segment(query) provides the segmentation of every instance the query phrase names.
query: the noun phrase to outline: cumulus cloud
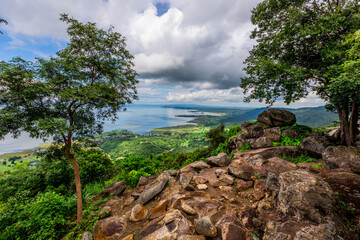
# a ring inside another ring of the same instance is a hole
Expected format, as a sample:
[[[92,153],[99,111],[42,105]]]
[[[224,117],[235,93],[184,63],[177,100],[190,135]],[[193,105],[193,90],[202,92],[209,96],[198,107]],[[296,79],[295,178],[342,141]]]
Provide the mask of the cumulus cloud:
[[[159,1],[168,3],[169,8],[167,12],[159,17],[154,0],[139,0],[135,1],[119,0],[61,0],[35,0],[31,1],[25,0],[1,0],[0,5],[0,16],[8,20],[9,24],[5,30],[12,39],[12,45],[24,47],[24,41],[39,42],[42,37],[54,42],[67,41],[66,25],[58,20],[60,13],[67,13],[82,21],[96,21],[100,27],[107,27],[111,24],[127,38],[128,47],[135,57],[136,68],[142,79],[162,79],[157,83],[174,86],[182,86],[186,88],[192,88],[200,86],[204,88],[227,89],[238,86],[242,72],[242,63],[253,43],[249,38],[249,33],[253,27],[250,23],[251,10],[261,0],[196,0],[177,0]],[[64,45],[59,44],[59,49]]]

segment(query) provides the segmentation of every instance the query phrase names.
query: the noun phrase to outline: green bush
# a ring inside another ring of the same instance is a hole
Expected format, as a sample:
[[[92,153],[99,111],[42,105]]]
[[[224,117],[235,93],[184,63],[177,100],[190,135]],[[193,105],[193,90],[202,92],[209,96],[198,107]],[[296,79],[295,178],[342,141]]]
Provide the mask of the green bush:
[[[220,153],[227,153],[227,142],[223,143],[220,143],[218,147],[214,150],[211,152],[211,156],[215,156],[219,154]]]
[[[238,134],[242,133],[242,131],[240,131],[240,125],[234,125],[236,126],[231,126],[228,130],[226,134],[226,141],[230,138],[231,138],[237,135]]]
[[[301,163],[314,162],[318,160],[311,158],[306,154],[308,153],[303,153],[298,157],[288,157],[284,156],[283,159],[291,162],[297,164]]]
[[[305,138],[308,134],[312,132],[314,130],[310,127],[305,125],[296,124],[292,126],[289,126],[281,127],[281,131],[283,131],[287,129],[297,130],[300,135],[300,138]]]
[[[210,140],[210,144],[209,148],[212,150],[215,150],[219,145],[219,144],[223,143],[227,140],[226,137],[225,126],[222,122],[220,125],[216,127],[211,129],[206,133],[206,137]]]
[[[71,222],[69,218],[76,212],[76,198],[68,198],[53,192],[40,193],[35,199],[28,199],[19,195],[15,198],[11,198],[7,203],[0,205],[0,239],[14,240],[21,239],[39,240],[52,239],[61,239],[71,227]]]
[[[252,149],[251,146],[251,144],[249,143],[244,143],[246,144],[237,151],[237,152],[241,152],[248,151]]]
[[[300,146],[300,145],[302,141],[302,139],[293,139],[288,136],[282,136],[281,138],[281,142],[273,142],[273,146],[275,147],[276,146]]]

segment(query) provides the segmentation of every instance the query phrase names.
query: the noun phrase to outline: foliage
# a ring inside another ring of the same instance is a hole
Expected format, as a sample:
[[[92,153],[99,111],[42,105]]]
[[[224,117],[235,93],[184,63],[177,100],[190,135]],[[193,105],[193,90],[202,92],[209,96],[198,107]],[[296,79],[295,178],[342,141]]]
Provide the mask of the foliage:
[[[305,125],[297,124],[298,123],[294,124],[296,125],[290,126],[281,127],[281,131],[283,131],[288,129],[292,130],[296,130],[299,134],[301,138],[305,138],[308,134],[312,132],[314,130],[310,127]]]
[[[0,205],[0,239],[35,239],[60,239],[68,231],[71,226],[71,221],[69,221],[69,217],[75,213],[76,207],[76,199],[65,197],[53,192],[47,192],[40,194],[32,200],[27,199],[26,197],[18,196],[15,198],[11,198],[8,203]]]
[[[219,154],[220,153],[227,153],[227,144],[228,146],[227,142],[223,142],[225,143],[220,143],[218,147],[214,150],[211,152],[211,156],[215,156]]]
[[[291,138],[288,136],[281,136],[281,142],[273,142],[273,146],[275,147],[276,146],[297,146],[299,147],[302,141],[302,139],[297,139],[297,138],[295,139]]]
[[[308,153],[302,153],[300,156],[296,157],[289,157],[283,156],[283,159],[291,162],[296,164],[301,163],[314,162],[318,160],[311,158],[306,154]]]
[[[324,163],[321,163],[317,164],[311,165],[312,168],[319,169],[322,167],[326,166],[326,164]]]
[[[206,137],[210,140],[210,144],[209,148],[212,150],[217,148],[219,145],[220,144],[226,141],[225,125],[222,123],[216,127],[211,129],[206,133]]]
[[[237,135],[238,134],[242,133],[242,131],[240,129],[240,125],[237,125],[229,127],[228,131],[227,129],[226,137],[225,137],[227,141],[230,137],[231,138]]]
[[[248,102],[252,99],[257,99],[271,105],[277,100],[281,98],[288,104],[306,96],[311,92],[315,92],[319,97],[330,103],[333,108],[337,110],[341,124],[343,133],[342,138],[348,145],[352,145],[354,141],[353,136],[358,130],[347,125],[355,125],[351,118],[358,118],[359,101],[358,96],[359,88],[351,85],[352,80],[359,79],[356,77],[352,78],[355,69],[351,57],[351,49],[356,49],[357,44],[347,44],[346,37],[357,30],[360,22],[360,10],[357,0],[337,1],[302,0],[298,1],[278,0],[264,0],[253,10],[251,19],[256,28],[252,31],[251,38],[256,39],[257,43],[253,48],[245,62],[248,66],[244,69],[249,76],[242,78],[240,86],[246,92],[250,93],[244,100]],[[349,120],[350,114],[343,114],[350,109],[353,110]]]
[[[246,144],[237,151],[237,152],[241,152],[248,151],[252,149],[251,146],[252,145],[248,142],[249,143],[244,143]]]

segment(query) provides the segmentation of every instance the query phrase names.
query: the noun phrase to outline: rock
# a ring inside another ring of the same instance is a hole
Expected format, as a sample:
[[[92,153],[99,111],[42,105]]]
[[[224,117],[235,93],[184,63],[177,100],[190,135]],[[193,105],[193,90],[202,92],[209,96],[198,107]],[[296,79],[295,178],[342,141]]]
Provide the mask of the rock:
[[[180,171],[175,169],[176,170],[168,170],[164,171],[167,172],[170,176],[174,177],[178,176],[178,175]]]
[[[194,202],[193,205],[199,217],[207,216],[211,217],[213,215],[217,213],[222,205],[219,201],[215,200],[204,200],[206,201],[198,202]]]
[[[130,196],[126,198],[124,204],[126,206],[130,205],[131,204],[135,201],[135,198],[131,196]]]
[[[194,209],[188,204],[184,201],[181,201],[181,209],[186,213],[190,215],[196,215],[196,213],[197,213],[195,209]]]
[[[193,178],[196,184],[204,184],[208,182],[208,179],[205,178],[201,176],[194,176]]]
[[[164,226],[162,227],[148,235],[144,236],[146,237],[141,237],[141,234],[138,239],[145,240],[170,240],[174,239],[173,236],[169,230],[166,226]]]
[[[268,138],[269,139],[273,142],[280,142],[281,140],[281,131],[280,127],[274,127],[272,128],[264,129],[264,137]]]
[[[255,125],[247,121],[245,122],[244,122],[240,125],[240,129],[243,131],[246,131],[247,128],[253,125]]]
[[[155,179],[155,176],[149,176],[147,177],[141,176],[139,179],[136,187],[139,188],[139,187],[147,185],[147,184]]]
[[[93,234],[93,236],[94,240],[104,240],[112,238],[113,239],[120,238],[120,237],[123,233],[126,227],[126,219],[119,217],[110,217],[105,219],[97,221],[94,227]]]
[[[298,147],[294,146],[280,146],[276,147],[267,148],[252,150],[248,151],[235,153],[234,156],[233,161],[240,158],[244,158],[247,159],[255,155],[259,155],[260,156],[264,159],[270,159],[268,158],[278,157],[280,158],[284,156],[289,157],[296,157],[300,156],[301,153]]]
[[[180,180],[179,178],[180,183],[185,190],[193,190],[193,188],[190,184],[190,183],[192,179],[194,174],[191,172],[185,172],[180,174]]]
[[[249,206],[244,206],[238,213],[238,215],[241,220],[243,226],[247,228],[251,228],[255,226],[254,225],[253,219],[257,218],[256,217],[256,210],[253,208]]]
[[[252,175],[254,174],[254,170],[247,162],[244,158],[237,158],[239,159],[234,159],[227,169],[230,174],[233,175],[238,178],[245,180],[250,180]]]
[[[306,171],[300,170],[291,171],[280,174],[279,179],[279,184],[280,188],[278,196],[278,209],[284,214],[294,216],[299,221],[306,219],[310,220],[319,224],[326,222],[326,218],[333,215],[335,211],[334,205],[335,201],[332,190],[328,184],[319,177]]]
[[[250,165],[250,166],[254,167],[258,167],[262,166],[265,161],[267,161],[262,157],[264,156],[259,155],[255,154],[257,155],[254,155],[246,159],[247,161]]]
[[[227,184],[228,185],[232,185],[234,182],[234,178],[231,176],[227,174],[222,174],[219,178],[219,180]]]
[[[131,221],[135,222],[140,221],[145,219],[148,213],[148,210],[141,204],[136,204],[131,211],[130,217],[130,221]]]
[[[165,214],[167,208],[168,202],[168,201],[166,198],[165,200],[161,200],[157,205],[157,206],[154,207],[150,213],[149,220],[154,219],[163,215],[164,214]]]
[[[134,235],[132,234],[129,235],[122,239],[123,240],[133,240],[134,239]]]
[[[250,144],[252,149],[256,149],[263,148],[271,147],[272,146],[272,142],[273,142],[270,138],[264,137],[258,137],[260,138],[252,139],[250,140]]]
[[[107,206],[103,207],[100,211],[99,215],[99,219],[101,219],[111,216],[111,208],[112,207]]]
[[[169,231],[173,234],[192,234],[194,231],[194,227],[190,221],[186,219],[182,213],[179,210],[175,209],[173,210],[169,210],[166,214],[163,220],[161,220],[160,224],[162,224],[167,227]]]
[[[164,179],[160,181],[156,181],[150,186],[143,191],[137,201],[138,204],[145,204],[161,192],[163,192],[162,191],[169,180],[169,178],[165,177]]]
[[[263,137],[264,133],[264,129],[270,128],[269,127],[269,125],[262,123],[259,122],[246,128],[244,132],[241,134],[240,135],[242,136],[239,136],[240,140],[244,140],[248,139],[255,138]]]
[[[95,197],[94,200],[97,200],[101,198],[101,197],[112,196],[119,196],[125,191],[126,187],[126,183],[122,181],[118,181],[120,182],[115,182],[113,183],[109,186],[102,190],[100,194]]]
[[[210,166],[206,163],[205,162],[200,160],[201,161],[197,161],[190,164],[191,167],[196,170],[202,170],[200,169],[210,168]]]
[[[332,222],[325,224],[321,224],[317,226],[311,225],[303,228],[297,232],[296,232],[294,240],[313,239],[326,239],[343,240],[343,238],[339,236],[338,235],[336,231],[335,225],[336,224]]]
[[[328,135],[333,141],[337,141],[340,140],[341,136],[341,132],[339,128],[335,129],[334,129],[328,133]]]
[[[246,181],[242,180],[239,182],[238,183],[236,187],[237,188],[239,192],[241,192],[253,187],[253,181]]]
[[[213,239],[216,240],[244,240],[248,239],[247,237],[246,230],[241,224],[235,216],[230,215],[226,215],[220,219],[216,224],[217,232],[217,236]]]
[[[205,236],[203,235],[179,235],[178,237],[177,235],[177,240],[206,240]]]
[[[277,196],[280,188],[277,175],[271,172],[269,172],[267,176],[266,182],[265,185],[265,189],[270,192],[271,192],[273,196]]]
[[[212,222],[209,216],[204,216],[204,217],[197,219],[194,220],[195,229],[198,234],[207,236],[208,237],[215,237],[217,234],[217,230],[213,223]]]
[[[300,134],[298,130],[294,129],[286,129],[282,132],[282,136],[287,137],[289,137],[293,139],[301,137],[300,136]]]
[[[330,141],[325,137],[316,137],[318,138],[312,137],[308,137],[304,139],[300,145],[300,147],[303,151],[307,152],[310,157],[319,158],[321,158],[323,153],[325,152],[326,147],[330,145]]]
[[[297,170],[297,165],[293,163],[282,159],[277,157],[276,157],[265,160],[264,163],[260,166],[259,170],[259,174],[262,176],[267,176],[269,172],[271,172],[278,176],[281,173],[294,170]]]
[[[226,153],[220,153],[216,156],[210,157],[206,159],[206,162],[211,165],[216,166],[222,167],[227,166],[231,163],[231,161],[229,157]]]
[[[332,170],[325,172],[320,173],[320,177],[329,184],[333,191],[339,193],[339,198],[344,202],[355,208],[360,214],[360,175],[351,172],[351,170],[341,169],[335,169],[337,170]]]
[[[87,231],[83,233],[81,240],[91,240],[93,236],[93,234],[91,232]]]
[[[296,122],[296,115],[291,112],[286,110],[274,109],[268,109],[260,113],[257,117],[257,121],[264,124],[268,125],[272,127],[276,127],[291,126],[295,124]]]
[[[254,190],[252,194],[252,196],[256,199],[254,200],[260,201],[258,200],[262,199],[265,195],[266,188],[265,190],[266,180],[264,179],[257,179],[256,181],[255,179]]]
[[[336,146],[328,146],[322,156],[322,158],[330,169],[343,168],[350,168],[353,172],[358,173],[360,173],[360,149],[354,148],[356,147]]]
[[[219,178],[222,174],[226,174],[228,172],[226,170],[222,169],[216,169],[215,171],[215,175]]]
[[[198,184],[197,187],[197,189],[201,190],[205,190],[209,187],[205,184]]]
[[[229,186],[219,186],[219,189],[223,191],[229,192],[233,191],[233,188]]]

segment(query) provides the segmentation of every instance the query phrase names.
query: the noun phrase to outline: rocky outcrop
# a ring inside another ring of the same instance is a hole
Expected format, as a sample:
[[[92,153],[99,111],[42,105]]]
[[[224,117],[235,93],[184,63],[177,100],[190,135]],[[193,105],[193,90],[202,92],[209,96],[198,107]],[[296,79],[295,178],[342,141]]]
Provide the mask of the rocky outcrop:
[[[289,157],[296,157],[300,155],[301,153],[299,149],[297,147],[293,146],[280,146],[276,147],[259,149],[248,151],[235,153],[234,155],[234,159],[240,158],[244,158],[247,159],[255,155],[261,156],[263,159],[267,159],[275,157],[279,157],[279,158],[284,156]]]
[[[257,120],[259,122],[267,125],[273,127],[293,126],[296,122],[296,115],[291,112],[286,110],[274,109],[267,109],[260,114],[258,115]]]
[[[210,157],[206,159],[206,162],[211,165],[214,166],[222,167],[227,166],[229,165],[231,161],[228,155],[224,153],[221,153],[216,156]]]
[[[348,168],[352,170],[354,172],[359,174],[360,172],[360,149],[354,148],[356,147],[336,146],[329,146],[322,155],[322,158],[330,169],[343,168]]]
[[[326,151],[324,150],[332,143],[324,136],[322,137],[308,137],[304,139],[300,145],[300,147],[303,151],[307,152],[310,157],[318,158],[322,158],[322,154]]]

